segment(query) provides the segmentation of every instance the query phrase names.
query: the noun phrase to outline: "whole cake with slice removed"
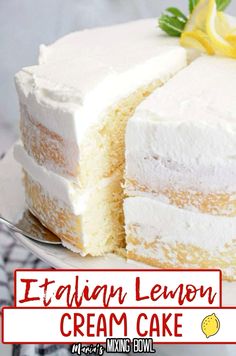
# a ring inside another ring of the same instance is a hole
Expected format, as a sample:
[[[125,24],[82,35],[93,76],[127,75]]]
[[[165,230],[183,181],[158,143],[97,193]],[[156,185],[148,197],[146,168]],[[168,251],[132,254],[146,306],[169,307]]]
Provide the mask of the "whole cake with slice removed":
[[[16,84],[19,97],[21,117],[20,123],[22,143],[15,146],[15,157],[22,164],[26,199],[29,209],[43,224],[60,238],[65,246],[83,255],[99,256],[108,252],[127,253],[127,257],[160,267],[189,268],[221,268],[226,279],[236,279],[236,184],[234,179],[236,171],[235,159],[236,155],[236,59],[205,55],[187,50],[179,45],[179,40],[164,35],[156,26],[156,20],[148,19],[121,25],[78,32],[66,36],[49,46],[41,46],[39,65],[22,69],[16,76]],[[212,20],[216,7],[214,0],[200,0],[190,19],[190,30],[181,38],[182,44],[190,43],[194,32],[202,32],[196,48],[203,47],[206,43],[210,45],[214,54],[225,54],[221,46],[221,52],[217,52],[212,36],[194,27],[197,11],[203,14],[201,24]],[[186,19],[183,15],[179,23],[181,27]]]
[[[47,227],[61,238],[64,245],[82,254],[101,255],[125,246],[125,240],[123,210],[123,199],[124,141],[126,124],[138,104],[156,88],[164,83],[177,72],[186,66],[186,50],[176,45],[178,41],[169,38],[156,29],[155,19],[149,19],[112,27],[88,30],[71,34],[59,40],[49,47],[41,46],[39,65],[25,68],[16,75],[16,83],[19,96],[21,116],[21,134],[23,145],[18,145],[15,149],[15,156],[23,167],[27,203],[31,212]]]

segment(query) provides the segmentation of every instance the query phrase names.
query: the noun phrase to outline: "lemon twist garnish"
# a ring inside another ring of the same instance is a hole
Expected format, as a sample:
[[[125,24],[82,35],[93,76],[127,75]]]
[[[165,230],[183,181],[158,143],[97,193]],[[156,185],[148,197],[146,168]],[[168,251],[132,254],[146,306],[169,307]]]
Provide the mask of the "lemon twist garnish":
[[[234,47],[236,47],[236,32],[232,32],[232,33],[227,34],[225,37],[226,40]]]
[[[197,31],[187,32],[187,31],[183,33],[180,39],[180,42],[183,46],[191,48],[195,48],[201,51],[205,51],[207,54],[212,55],[215,53],[214,50],[213,45],[212,47],[211,43],[203,31],[199,30],[195,30]]]
[[[193,29],[185,28],[188,21],[188,16],[185,15],[181,10],[173,6],[166,9],[159,18],[158,23],[160,28],[170,36],[180,37],[184,30],[189,32]],[[231,0],[215,0],[216,2],[217,10],[220,12],[224,11],[231,2]],[[192,14],[195,8],[199,3],[200,0],[188,0],[189,6],[189,13]],[[194,14],[201,20],[202,16],[198,16],[200,11]],[[203,10],[204,12],[205,3],[207,4],[207,0],[203,4]],[[192,23],[196,23],[193,20]],[[199,5],[199,10],[201,8]],[[195,17],[193,15],[192,19]]]
[[[236,33],[229,23],[223,12],[217,11],[216,0],[200,0],[194,9],[182,33],[180,40],[181,45],[194,48],[205,52],[210,55],[215,54],[236,58]]]
[[[205,335],[208,338],[214,335],[219,332],[220,326],[220,322],[214,312],[213,314],[206,316],[203,320],[201,326],[202,331]]]
[[[215,0],[209,0],[209,10],[207,18],[206,29],[208,35],[215,49],[216,53],[231,57],[236,58],[236,47],[232,46],[226,39],[227,38],[227,34],[221,33],[217,30],[216,24],[217,14],[217,10]],[[220,23],[220,19],[218,18],[218,19]],[[225,39],[224,37],[225,34]]]

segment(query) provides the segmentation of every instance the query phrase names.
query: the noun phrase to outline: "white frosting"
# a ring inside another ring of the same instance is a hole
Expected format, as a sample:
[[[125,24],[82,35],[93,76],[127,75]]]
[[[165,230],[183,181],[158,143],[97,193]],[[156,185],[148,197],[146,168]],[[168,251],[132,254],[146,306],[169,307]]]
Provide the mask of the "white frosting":
[[[109,178],[105,178],[92,188],[84,190],[80,189],[78,184],[74,183],[63,177],[55,173],[48,170],[44,167],[37,164],[34,159],[29,156],[21,144],[16,144],[14,148],[14,154],[15,158],[23,167],[26,171],[33,179],[35,181],[41,185],[44,190],[44,193],[49,195],[49,197],[56,199],[63,205],[70,209],[75,215],[80,215],[86,210],[87,202],[98,188],[101,188],[106,186],[112,182],[117,178],[115,174]]]
[[[138,107],[134,116],[128,123],[126,135],[126,174],[128,178],[133,179],[153,190],[171,186],[177,189],[190,189],[199,191],[236,192],[236,95],[236,61],[230,59],[204,56],[196,60],[189,66],[178,73],[175,77],[171,79],[162,87],[158,89]]]
[[[155,80],[165,81],[186,65],[186,52],[182,47],[165,46],[177,43],[177,39],[172,39],[162,34],[156,27],[156,20],[148,19],[111,27],[83,31],[71,34],[59,40],[50,46],[41,48],[40,65],[25,68],[16,75],[16,84],[21,103],[26,105],[29,114],[46,127],[63,137],[80,143],[89,127],[100,120],[108,108],[120,99],[135,91],[139,87],[149,84]]]
[[[152,114],[154,120],[179,122],[182,121],[207,121],[210,125],[223,120],[227,123],[231,123],[235,121],[236,111],[236,104],[234,95],[236,83],[236,61],[232,59],[214,56],[202,56],[194,61],[187,67],[173,78],[164,86],[160,88],[144,102],[143,102],[138,109],[139,114],[147,111]]]
[[[160,202],[155,199],[151,199],[143,197],[133,197],[125,199],[124,206],[126,225],[126,234],[133,233],[130,229],[135,224],[136,235],[148,242],[157,241],[158,236],[164,243],[177,243],[191,244],[214,252],[215,249],[219,250],[224,248],[225,244],[230,243],[235,239],[236,229],[236,219],[228,217],[214,216],[206,214],[201,214],[177,208],[173,206]]]

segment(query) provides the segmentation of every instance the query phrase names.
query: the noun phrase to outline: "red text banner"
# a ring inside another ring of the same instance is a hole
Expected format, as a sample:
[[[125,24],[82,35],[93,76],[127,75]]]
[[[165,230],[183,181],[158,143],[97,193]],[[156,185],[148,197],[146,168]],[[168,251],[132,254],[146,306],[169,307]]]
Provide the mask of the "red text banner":
[[[221,271],[200,270],[97,270],[17,270],[15,273],[15,306],[19,308],[26,307],[44,307],[48,308],[59,307],[67,308],[94,307],[108,308],[109,307],[132,307],[143,308],[147,307],[151,308],[162,307],[217,307],[221,306]]]
[[[89,343],[105,343],[107,338],[152,338],[155,343],[236,343],[235,334],[234,320],[236,320],[236,308],[220,308],[214,309],[208,308],[200,308],[196,309],[184,308],[144,309],[146,310],[132,309],[117,309],[113,308],[105,309],[82,309],[40,308],[36,309],[24,308],[13,308],[7,307],[3,309],[3,318],[4,322],[3,329],[3,343],[74,343],[78,342]]]

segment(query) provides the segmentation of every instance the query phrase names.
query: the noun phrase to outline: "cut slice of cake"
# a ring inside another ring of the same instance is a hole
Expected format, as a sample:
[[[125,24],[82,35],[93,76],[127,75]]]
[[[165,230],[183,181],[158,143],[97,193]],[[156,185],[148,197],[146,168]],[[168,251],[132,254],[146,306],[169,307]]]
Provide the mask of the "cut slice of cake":
[[[65,245],[83,254],[100,255],[125,245],[123,213],[123,191],[122,187],[124,163],[124,139],[126,125],[138,104],[156,88],[164,83],[186,65],[186,52],[182,47],[170,46],[178,42],[162,35],[156,28],[155,20],[151,19],[105,28],[88,30],[68,35],[50,46],[41,48],[40,65],[25,68],[15,76],[21,111],[21,133],[23,146],[18,145],[15,150],[15,157],[23,165],[26,200],[31,211],[43,224],[60,237]]]
[[[221,268],[226,278],[236,279],[236,125],[236,60],[204,56],[197,59],[148,97],[137,109],[134,116],[129,120],[126,135],[126,194],[130,197],[125,200],[125,212],[128,256],[135,259],[160,267],[189,268]]]

